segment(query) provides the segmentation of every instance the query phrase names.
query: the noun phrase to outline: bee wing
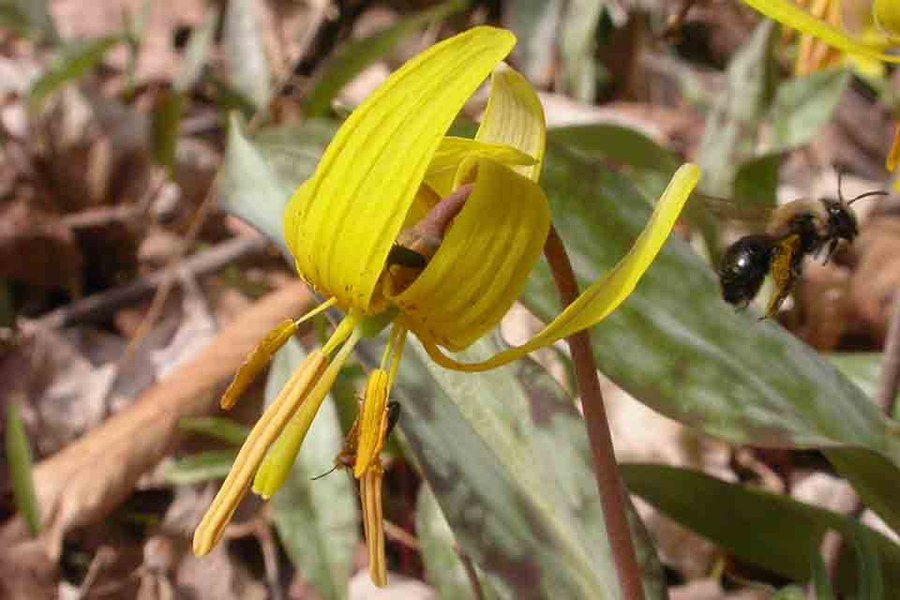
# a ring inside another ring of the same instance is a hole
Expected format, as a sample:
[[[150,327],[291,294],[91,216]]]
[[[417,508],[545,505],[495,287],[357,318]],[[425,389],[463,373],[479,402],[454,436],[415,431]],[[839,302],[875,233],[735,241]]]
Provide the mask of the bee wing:
[[[741,222],[756,225],[762,229],[769,221],[776,206],[770,203],[765,203],[760,201],[732,199],[719,197],[695,192],[690,199],[694,208],[707,211],[722,219]]]

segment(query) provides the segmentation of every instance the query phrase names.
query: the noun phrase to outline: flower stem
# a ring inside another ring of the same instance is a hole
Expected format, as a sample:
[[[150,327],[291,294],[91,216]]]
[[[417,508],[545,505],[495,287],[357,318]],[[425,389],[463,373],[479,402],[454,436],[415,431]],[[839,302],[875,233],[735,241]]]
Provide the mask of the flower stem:
[[[567,338],[573,361],[578,391],[581,398],[585,423],[593,457],[596,478],[608,537],[623,598],[627,600],[640,600],[644,598],[642,579],[628,522],[626,493],[616,461],[596,367],[592,352],[589,331],[583,330]],[[568,305],[578,297],[578,288],[573,269],[563,244],[552,225],[543,251],[549,264],[563,305]]]

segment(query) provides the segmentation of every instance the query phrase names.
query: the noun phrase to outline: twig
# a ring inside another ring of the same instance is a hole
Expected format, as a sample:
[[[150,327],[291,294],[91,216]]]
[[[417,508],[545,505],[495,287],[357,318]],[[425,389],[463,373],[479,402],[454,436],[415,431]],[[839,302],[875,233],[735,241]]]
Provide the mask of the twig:
[[[889,325],[884,346],[883,359],[880,375],[878,393],[876,399],[877,403],[888,417],[893,417],[898,390],[900,386],[900,293],[896,293],[893,299]]]
[[[37,319],[38,324],[52,328],[59,328],[82,323],[101,320],[110,316],[118,309],[140,301],[148,297],[167,280],[178,280],[174,275],[180,270],[185,271],[194,276],[203,276],[217,271],[237,260],[263,252],[269,246],[263,238],[234,238],[203,251],[199,252],[185,260],[181,266],[172,266],[131,283],[108,290],[76,301],[70,304],[59,308]]]
[[[141,395],[134,403],[56,454],[36,465],[34,472],[35,487],[43,521],[41,540],[49,556],[57,558],[64,534],[73,528],[95,523],[104,518],[129,495],[138,479],[157,464],[170,450],[180,432],[178,425],[181,418],[204,415],[213,411],[217,401],[216,389],[228,380],[264,335],[283,320],[303,313],[315,300],[303,282],[295,281],[262,298],[231,323],[195,357]],[[7,550],[19,545],[27,538],[27,531],[21,519],[14,519],[0,531],[0,548]]]
[[[644,598],[642,579],[628,522],[626,493],[616,460],[595,363],[592,352],[589,332],[585,330],[566,338],[573,360],[578,390],[581,398],[585,423],[594,461],[595,474],[603,511],[604,520],[622,595],[627,600],[640,600]],[[551,227],[543,252],[549,264],[563,305],[568,305],[578,297],[578,287],[570,260],[555,228]]]
[[[417,538],[409,533],[401,527],[386,519],[383,519],[383,526],[386,537],[403,545],[412,550],[417,552],[421,550],[421,546]]]

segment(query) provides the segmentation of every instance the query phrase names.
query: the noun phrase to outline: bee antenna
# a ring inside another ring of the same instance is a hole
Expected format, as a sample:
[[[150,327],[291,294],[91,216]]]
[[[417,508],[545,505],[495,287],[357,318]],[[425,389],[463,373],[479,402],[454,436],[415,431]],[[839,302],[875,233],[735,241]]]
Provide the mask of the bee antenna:
[[[876,190],[874,191],[866,192],[846,202],[847,205],[851,205],[858,200],[860,200],[868,197],[879,196],[888,196],[889,194],[888,192],[881,190]]]
[[[330,474],[336,470],[338,468],[339,464],[335,464],[332,468],[325,472],[317,476],[311,478],[310,480],[313,481],[320,479]]]
[[[837,172],[837,179],[838,197],[839,201],[843,204],[845,203],[844,198],[842,192],[842,185],[844,173],[844,170],[838,167]]]

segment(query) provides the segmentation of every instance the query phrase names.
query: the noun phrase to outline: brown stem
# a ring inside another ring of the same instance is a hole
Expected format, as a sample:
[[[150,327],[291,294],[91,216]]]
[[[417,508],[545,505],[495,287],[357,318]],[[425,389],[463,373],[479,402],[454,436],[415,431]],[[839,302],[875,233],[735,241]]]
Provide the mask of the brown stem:
[[[627,600],[640,600],[644,598],[641,573],[628,523],[626,493],[617,465],[596,367],[592,352],[589,332],[584,330],[567,338],[574,365],[577,386],[581,398],[585,422],[594,462],[596,480],[601,500],[605,524],[623,597]],[[550,266],[562,303],[567,306],[576,299],[579,292],[572,265],[555,228],[551,227],[544,249],[545,256]]]
[[[173,279],[181,271],[196,277],[213,273],[245,257],[263,253],[268,247],[267,241],[261,238],[244,238],[238,237],[223,242],[185,259],[182,264],[172,266],[130,283],[83,298],[57,309],[40,317],[37,321],[46,327],[59,328],[91,322],[107,318],[120,308],[141,301],[150,296],[166,281]]]
[[[888,417],[893,417],[897,393],[900,386],[900,293],[896,293],[893,300],[890,319],[883,352],[883,360],[880,375],[878,394],[876,399],[878,404]]]

